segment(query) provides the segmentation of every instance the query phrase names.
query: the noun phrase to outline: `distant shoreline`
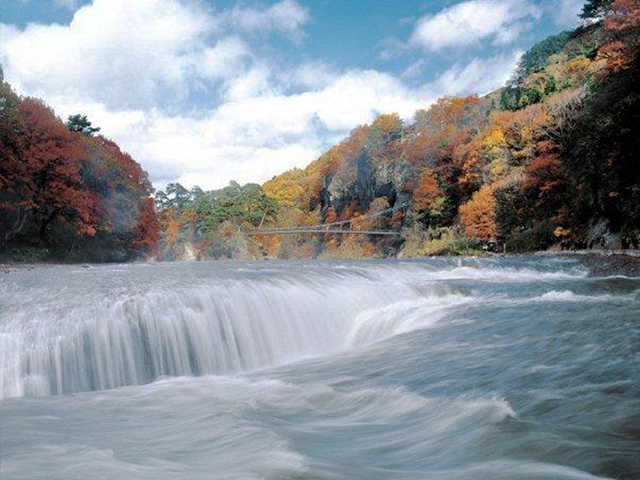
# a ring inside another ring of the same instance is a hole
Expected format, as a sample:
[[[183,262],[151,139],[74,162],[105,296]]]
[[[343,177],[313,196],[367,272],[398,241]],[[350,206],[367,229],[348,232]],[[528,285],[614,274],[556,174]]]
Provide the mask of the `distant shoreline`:
[[[615,275],[632,276],[640,276],[640,252],[636,251],[632,253],[608,253],[600,252],[596,253],[590,252],[576,254],[580,259],[581,263],[588,268],[590,272],[590,276],[611,276]]]

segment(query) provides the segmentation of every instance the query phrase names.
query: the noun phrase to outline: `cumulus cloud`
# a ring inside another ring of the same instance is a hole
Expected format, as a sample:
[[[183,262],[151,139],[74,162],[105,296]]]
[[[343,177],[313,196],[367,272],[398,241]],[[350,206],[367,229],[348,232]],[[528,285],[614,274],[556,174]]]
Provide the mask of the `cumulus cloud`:
[[[68,26],[29,24],[22,32],[9,25],[0,25],[2,40],[2,60],[9,77],[20,82],[19,88],[37,95],[72,95],[89,101],[100,99],[112,108],[149,108],[159,103],[172,106],[188,97],[192,89],[216,83],[235,76],[249,67],[250,50],[234,31],[235,26],[242,30],[279,31],[296,36],[301,36],[301,27],[308,19],[308,13],[292,0],[283,0],[263,10],[234,7],[230,10],[216,13],[205,9],[200,3],[175,0],[95,0],[79,9]]]
[[[84,112],[111,137],[122,145],[151,172],[152,181],[159,186],[170,181],[179,181],[186,185],[198,184],[205,188],[219,187],[234,179],[241,182],[263,181],[289,168],[302,167],[319,155],[328,142],[345,135],[356,125],[372,120],[378,112],[398,111],[403,117],[410,117],[417,108],[427,106],[434,98],[433,92],[427,89],[418,91],[407,89],[395,76],[374,71],[351,71],[337,76],[322,88],[291,94],[279,93],[275,87],[269,92],[238,96],[223,103],[203,117],[193,118],[186,115],[169,115],[156,110],[112,110],[97,102],[86,103],[60,99],[51,103],[58,113],[65,116],[76,111]]]
[[[484,40],[488,40],[497,45],[504,45],[513,42],[528,25],[529,20],[540,17],[541,11],[537,6],[527,0],[472,0],[456,4],[441,11],[434,15],[425,15],[417,23],[411,38],[411,44],[432,51],[439,51],[446,48],[477,46]]]
[[[159,187],[171,181],[213,189],[234,179],[240,182],[262,181],[289,168],[306,165],[326,147],[358,124],[371,121],[378,112],[396,112],[408,119],[417,108],[425,108],[440,94],[493,89],[508,77],[515,55],[485,60],[478,58],[467,64],[457,64],[429,84],[411,88],[397,75],[373,70],[335,70],[321,61],[309,61],[286,68],[256,54],[245,37],[247,30],[280,32],[288,36],[302,35],[302,26],[309,20],[308,13],[291,0],[284,0],[262,10],[234,7],[226,11],[203,10],[202,3],[173,0],[96,0],[76,11],[70,25],[28,25],[23,29],[1,24],[2,56],[6,77],[21,93],[43,97],[62,118],[81,111],[149,170],[153,182]],[[197,114],[193,112],[191,95],[199,95]],[[422,65],[415,65],[414,74]]]
[[[162,97],[169,99],[183,98],[187,93],[189,84],[187,76],[198,58],[211,53],[220,57],[221,44],[213,53],[205,42],[206,36],[212,32],[214,25],[211,18],[203,12],[186,6],[176,0],[97,0],[79,9],[68,26],[29,24],[22,32],[2,24],[0,33],[3,39],[2,60],[9,78],[18,83],[18,87],[32,94],[47,96],[52,94],[72,96],[89,101],[100,99],[113,108],[150,108]],[[224,57],[229,61],[234,61],[233,55]]]
[[[297,86],[314,89],[322,88],[327,86],[337,78],[338,74],[329,67],[326,63],[319,61],[312,61],[310,62],[305,62],[298,67],[292,72],[287,72],[287,74],[282,80],[286,82],[288,80],[292,85]]]

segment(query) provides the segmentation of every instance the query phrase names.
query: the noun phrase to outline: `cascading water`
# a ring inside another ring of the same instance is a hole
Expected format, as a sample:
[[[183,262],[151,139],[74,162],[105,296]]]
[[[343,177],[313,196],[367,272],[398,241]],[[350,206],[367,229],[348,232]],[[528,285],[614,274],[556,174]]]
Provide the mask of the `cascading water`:
[[[33,304],[31,295],[15,298],[5,309],[1,340],[3,385],[2,396],[43,395],[107,389],[127,385],[145,384],[161,376],[239,373],[280,364],[305,357],[334,353],[348,347],[352,338],[357,339],[359,333],[352,331],[361,314],[400,300],[438,304],[464,301],[464,297],[449,286],[425,283],[419,292],[409,276],[398,275],[393,282],[383,281],[375,272],[347,271],[329,268],[326,272],[297,273],[293,279],[285,272],[224,272],[221,279],[213,267],[212,278],[165,283],[161,281],[144,287],[120,287],[117,280],[134,282],[126,268],[113,273],[114,290],[106,290],[91,270],[76,270],[73,274],[79,276],[62,288],[54,298],[45,296],[46,302]],[[48,283],[35,289],[49,289]]]
[[[84,478],[100,471],[104,478],[437,478],[542,478],[555,479],[632,478],[640,472],[629,421],[639,402],[637,369],[630,368],[638,359],[640,283],[632,278],[590,278],[577,261],[563,257],[513,257],[498,259],[432,259],[416,261],[214,263],[47,267],[13,272],[0,278],[1,472],[3,479]]]

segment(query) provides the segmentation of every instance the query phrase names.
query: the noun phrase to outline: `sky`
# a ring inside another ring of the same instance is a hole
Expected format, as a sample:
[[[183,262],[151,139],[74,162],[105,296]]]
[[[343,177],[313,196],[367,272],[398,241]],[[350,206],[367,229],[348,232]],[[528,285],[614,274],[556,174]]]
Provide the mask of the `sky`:
[[[441,95],[484,94],[504,84],[525,50],[546,36],[577,26],[581,0],[262,0],[4,0],[0,4],[0,60],[6,78],[18,93],[44,99],[63,120],[73,113],[82,113],[147,169],[156,188],[177,181],[187,187],[220,188],[231,181],[260,183],[292,167],[303,167],[358,125],[372,121],[378,114],[395,112],[409,121],[416,110],[426,108]]]

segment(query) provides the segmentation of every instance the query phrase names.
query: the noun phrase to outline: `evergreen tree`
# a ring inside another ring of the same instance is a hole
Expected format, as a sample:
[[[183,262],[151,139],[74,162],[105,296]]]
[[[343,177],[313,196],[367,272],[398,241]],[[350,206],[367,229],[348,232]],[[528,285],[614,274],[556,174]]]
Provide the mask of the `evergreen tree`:
[[[86,115],[76,114],[69,116],[66,125],[69,131],[74,132],[78,132],[83,134],[87,136],[93,136],[93,134],[100,131],[100,127],[92,127],[92,123],[88,120]]]
[[[584,19],[598,19],[604,17],[611,9],[614,0],[588,0],[583,7],[582,11],[579,16]]]

